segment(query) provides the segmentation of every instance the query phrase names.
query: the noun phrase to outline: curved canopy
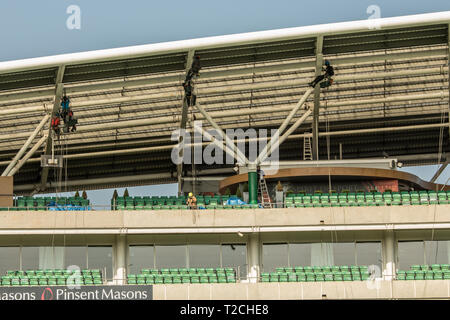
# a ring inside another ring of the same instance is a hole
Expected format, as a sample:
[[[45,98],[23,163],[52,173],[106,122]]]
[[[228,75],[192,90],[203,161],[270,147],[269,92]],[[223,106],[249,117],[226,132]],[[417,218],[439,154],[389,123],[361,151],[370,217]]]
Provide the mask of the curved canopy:
[[[40,163],[41,147],[15,175],[15,193],[26,193],[37,189],[43,182],[47,190],[68,190],[175,182],[177,178],[177,166],[171,162],[171,151],[175,142],[171,138],[172,132],[180,127],[183,107],[183,81],[193,53],[199,54],[202,66],[200,75],[195,81],[197,100],[222,128],[277,128],[307,89],[307,85],[316,74],[316,62],[326,58],[335,66],[335,83],[316,97],[319,138],[319,160],[339,158],[341,144],[344,158],[377,158],[386,155],[400,159],[405,165],[432,164],[444,161],[449,150],[449,34],[450,12],[330,24],[188,40],[4,62],[0,63],[0,167],[5,168],[46,114],[51,113],[64,91],[70,98],[72,107],[79,124],[77,132],[64,135],[63,144],[56,147],[56,152],[65,155],[66,169],[48,171],[44,180]],[[302,160],[304,134],[311,133],[313,117],[309,117],[281,147],[281,160]],[[215,169],[204,174],[233,174],[230,165],[198,166],[197,170]],[[188,110],[187,129],[192,127],[191,119],[204,119],[194,107]],[[34,144],[49,132],[47,127],[35,137]],[[307,103],[315,104],[312,94]]]

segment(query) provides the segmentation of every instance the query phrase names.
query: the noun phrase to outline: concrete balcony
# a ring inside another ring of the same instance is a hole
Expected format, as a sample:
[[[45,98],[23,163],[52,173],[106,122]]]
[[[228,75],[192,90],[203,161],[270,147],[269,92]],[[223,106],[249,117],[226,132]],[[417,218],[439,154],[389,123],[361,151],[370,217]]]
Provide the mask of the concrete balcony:
[[[0,212],[0,234],[81,234],[151,234],[208,233],[264,232],[323,231],[372,230],[391,230],[450,229],[450,205],[427,205],[425,206],[401,206],[355,207],[302,208],[230,210],[166,210],[144,211],[8,211]]]

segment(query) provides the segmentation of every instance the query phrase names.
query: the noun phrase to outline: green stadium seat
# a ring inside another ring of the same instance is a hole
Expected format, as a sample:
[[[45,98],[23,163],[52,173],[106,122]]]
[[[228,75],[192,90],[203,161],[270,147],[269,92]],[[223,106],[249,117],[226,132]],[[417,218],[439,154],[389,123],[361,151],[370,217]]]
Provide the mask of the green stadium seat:
[[[437,192],[433,191],[429,191],[428,193],[429,201],[430,204],[439,204]]]

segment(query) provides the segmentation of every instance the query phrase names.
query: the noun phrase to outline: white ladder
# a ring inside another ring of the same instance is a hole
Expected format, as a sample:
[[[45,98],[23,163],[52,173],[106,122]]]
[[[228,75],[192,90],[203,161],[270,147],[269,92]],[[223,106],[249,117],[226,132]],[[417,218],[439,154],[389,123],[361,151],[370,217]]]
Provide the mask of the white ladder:
[[[269,194],[266,182],[263,176],[260,176],[259,179],[258,198],[262,199],[261,200],[261,203],[264,209],[265,208],[273,208],[273,204]]]
[[[307,136],[309,137],[304,137],[304,143],[303,156],[303,160],[312,160],[312,148],[311,137]]]

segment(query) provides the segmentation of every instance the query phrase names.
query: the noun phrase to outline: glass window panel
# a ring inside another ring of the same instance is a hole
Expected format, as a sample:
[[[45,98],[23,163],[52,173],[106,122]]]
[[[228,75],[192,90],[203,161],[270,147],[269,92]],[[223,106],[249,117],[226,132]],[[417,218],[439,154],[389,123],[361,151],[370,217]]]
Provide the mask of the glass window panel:
[[[184,268],[187,266],[186,247],[185,245],[169,245],[165,246],[155,246],[156,254],[156,268],[160,269],[163,268]]]
[[[424,245],[423,241],[412,241],[410,242],[398,242],[398,264],[397,268],[400,270],[409,270],[411,265],[421,265],[425,263],[424,258]]]
[[[314,266],[329,266],[334,265],[333,244],[334,243],[328,243],[322,242],[320,243],[311,243],[311,265]]]
[[[287,251],[288,245],[286,244],[263,244],[263,272],[270,272],[275,271],[276,267],[288,267],[288,249]]]
[[[88,246],[88,269],[99,269],[107,271],[103,276],[107,279],[112,279],[113,275],[112,246]]]
[[[35,270],[39,269],[39,247],[22,247],[22,270]]]
[[[20,247],[0,247],[0,275],[5,275],[8,270],[19,270],[20,268]]]
[[[150,269],[154,268],[154,246],[129,246],[129,259],[128,274],[139,274],[142,269]]]
[[[289,246],[289,262],[291,267],[300,266],[310,266],[311,264],[311,244],[309,243],[290,243]]]
[[[381,249],[382,251],[381,242],[357,242],[356,245],[356,253],[357,265],[364,266],[377,265],[381,270],[382,266],[382,256]]]
[[[198,268],[215,268],[220,267],[220,245],[189,245],[189,267]]]
[[[77,266],[81,269],[86,269],[87,267],[87,247],[83,246],[77,247],[68,246],[70,247],[65,247],[65,268],[68,268],[70,266]]]
[[[60,269],[64,268],[64,247],[46,246],[48,247],[39,247],[39,269],[45,270],[48,269]]]
[[[450,264],[449,259],[450,241],[425,241],[426,263],[430,265],[435,264]]]
[[[355,250],[355,245],[352,241],[351,243],[333,243],[333,247],[334,265],[338,265],[339,266],[344,265],[348,265],[348,266],[357,264],[356,263]]]
[[[245,244],[222,244],[222,267],[232,267],[236,269],[237,273],[239,269],[239,273],[241,278],[246,278],[247,274],[247,249]]]

